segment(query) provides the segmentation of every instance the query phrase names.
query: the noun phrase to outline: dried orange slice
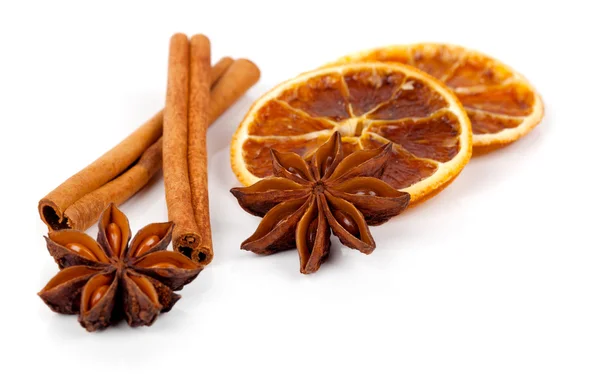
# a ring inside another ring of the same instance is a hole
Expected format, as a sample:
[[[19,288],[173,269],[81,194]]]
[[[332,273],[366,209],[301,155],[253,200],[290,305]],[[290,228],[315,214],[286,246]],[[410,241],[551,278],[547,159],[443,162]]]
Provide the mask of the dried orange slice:
[[[473,136],[473,148],[476,153],[481,153],[510,144],[529,132],[541,121],[543,114],[543,102],[533,87],[524,77],[495,59],[475,51],[454,45],[430,43],[384,47],[361,52],[341,58],[331,65],[358,62],[379,62],[408,64],[420,69],[445,83],[456,95],[467,112],[471,121]]]
[[[455,95],[436,79],[410,66],[384,63],[352,63],[310,71],[278,85],[255,102],[237,129],[231,144],[231,167],[243,185],[250,185],[272,173],[270,150],[290,151],[307,157],[330,137],[335,130],[341,133],[345,154],[356,150],[374,148],[389,142],[394,142],[392,161],[388,163],[383,179],[395,188],[410,193],[414,203],[441,190],[460,172],[471,156],[471,132],[469,119]]]

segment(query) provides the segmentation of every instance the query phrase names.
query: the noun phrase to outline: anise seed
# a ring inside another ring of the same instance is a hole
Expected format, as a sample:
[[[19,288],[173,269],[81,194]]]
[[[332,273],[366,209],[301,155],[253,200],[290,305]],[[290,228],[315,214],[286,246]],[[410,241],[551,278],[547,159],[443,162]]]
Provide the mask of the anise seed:
[[[292,166],[291,166],[286,169],[286,170],[292,174],[298,177],[303,179],[305,178],[301,172],[294,167]]]
[[[360,231],[355,221],[348,214],[341,210],[337,209],[333,211],[334,217],[343,228],[351,234],[356,237],[360,236]]]
[[[120,227],[115,223],[111,223],[107,225],[106,233],[108,242],[114,254],[118,255],[120,253],[122,237],[122,233]]]
[[[173,264],[164,262],[165,263],[158,263],[151,266],[149,267],[152,268],[177,268],[177,266]]]
[[[332,164],[333,161],[333,157],[330,155],[328,155],[326,159],[322,165],[321,170],[321,175],[324,175],[328,167]]]
[[[89,300],[89,309],[93,308],[104,296],[108,290],[109,289],[109,285],[104,285],[97,288],[93,291],[91,296]]]
[[[136,250],[134,255],[132,256],[137,257],[142,255],[145,253],[157,244],[160,240],[160,239],[157,235],[153,235],[144,239],[140,244]]]
[[[354,192],[355,195],[368,196],[378,196],[376,192],[372,190],[366,189],[362,189]]]
[[[90,260],[94,261],[98,261],[98,258],[86,247],[78,243],[67,243],[65,247]]]

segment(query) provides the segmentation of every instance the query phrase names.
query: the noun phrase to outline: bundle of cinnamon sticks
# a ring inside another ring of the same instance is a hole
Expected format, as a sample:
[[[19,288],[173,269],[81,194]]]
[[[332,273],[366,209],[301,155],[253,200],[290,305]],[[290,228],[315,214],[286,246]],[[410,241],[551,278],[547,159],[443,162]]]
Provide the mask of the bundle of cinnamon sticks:
[[[213,253],[208,205],[206,131],[212,123],[258,81],[261,73],[254,63],[246,59],[223,58],[211,67],[210,40],[202,35],[196,35],[189,39],[185,34],[174,34],[170,43],[167,94],[165,109],[156,114],[117,145],[86,167],[72,176],[39,201],[38,210],[41,218],[51,230],[68,229],[85,230],[97,221],[102,211],[111,203],[118,205],[124,202],[145,186],[162,167],[164,172],[165,190],[169,219],[175,223],[173,238],[174,248],[196,261],[206,264],[212,260]]]

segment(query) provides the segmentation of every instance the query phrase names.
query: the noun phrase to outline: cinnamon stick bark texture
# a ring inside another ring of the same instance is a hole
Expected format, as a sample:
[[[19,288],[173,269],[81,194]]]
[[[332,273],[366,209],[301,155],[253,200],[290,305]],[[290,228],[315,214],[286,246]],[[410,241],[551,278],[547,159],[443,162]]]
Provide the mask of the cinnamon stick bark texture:
[[[86,195],[67,208],[64,214],[66,218],[70,219],[73,228],[79,230],[85,230],[98,221],[98,219],[103,210],[107,208],[111,202],[118,206],[127,200],[147,184],[150,180],[160,169],[162,165],[162,137],[143,153],[138,162],[120,176],[107,183],[98,189]]]
[[[208,125],[208,113],[210,105],[211,73],[210,56],[210,41],[204,35],[196,35],[191,38],[190,49],[191,53],[190,64],[190,90],[188,122],[189,127],[188,140],[188,163],[191,193],[192,197],[192,207],[200,240],[196,249],[200,252],[200,257],[204,257],[203,261],[207,263],[211,261],[213,256],[213,250],[209,211],[207,154],[206,137]]]
[[[211,75],[211,85],[214,85],[221,77],[224,73],[231,65],[234,61],[232,58],[228,57],[223,57],[216,63],[212,66]]]
[[[190,57],[190,47],[188,37],[182,34],[175,34],[170,41],[166,103],[164,111],[163,152],[163,168],[166,200],[169,220],[175,223],[173,239],[173,247],[199,263],[207,258],[198,248],[200,242],[200,238],[194,216],[192,204],[188,165],[188,109],[189,103]]]
[[[177,34],[172,37],[170,44],[168,80],[164,122],[163,169],[164,173],[165,189],[169,220],[175,223],[173,235],[173,248],[194,260],[206,264],[211,262],[213,254],[209,215],[206,140],[206,129],[211,124],[259,79],[260,73],[256,65],[245,59],[237,60],[228,66],[228,61],[224,59],[214,67],[218,69],[227,68],[220,77],[214,75],[217,71],[210,72],[210,42],[205,36],[199,35],[192,37],[191,43],[184,34]],[[219,79],[210,91],[209,89],[210,79]]]
[[[158,140],[162,133],[162,114],[158,113],[117,145],[85,168],[72,176],[42,199],[37,206],[41,219],[52,229],[78,228],[79,220],[70,218],[65,212],[70,206],[85,195],[95,190],[119,175],[140,157],[145,150]]]
[[[260,79],[260,71],[254,63],[246,59],[238,59],[233,62],[214,86],[211,91],[211,104],[209,114],[209,122],[212,123],[222,114],[252,86]]]

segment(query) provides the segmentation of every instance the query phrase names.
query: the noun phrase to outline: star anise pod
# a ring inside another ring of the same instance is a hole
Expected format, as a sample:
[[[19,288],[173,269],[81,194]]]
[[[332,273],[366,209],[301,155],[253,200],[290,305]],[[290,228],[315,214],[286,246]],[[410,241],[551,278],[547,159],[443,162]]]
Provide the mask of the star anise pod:
[[[316,272],[330,251],[330,229],[344,245],[370,255],[376,244],[367,226],[382,224],[405,209],[411,199],[408,193],[398,191],[380,179],[392,151],[392,145],[388,144],[376,149],[357,151],[344,158],[340,134],[336,131],[329,140],[316,150],[314,154],[306,159],[294,153],[271,151],[273,167],[273,177],[263,179],[251,186],[231,189],[232,193],[238,200],[241,207],[251,214],[264,217],[254,234],[242,243],[241,248],[260,254],[270,254],[296,246],[300,259],[300,272],[306,274]]]
[[[46,239],[47,248],[61,269],[38,294],[54,312],[66,314],[79,314],[79,323],[89,331],[102,329],[124,317],[130,326],[152,325],[160,312],[168,312],[181,296],[173,293],[197,277],[203,266],[190,260],[180,253],[165,250],[171,241],[173,223],[152,223],[141,229],[129,244],[131,233],[127,217],[112,203],[103,213],[99,221],[97,242],[86,234],[75,230],[51,231]]]

